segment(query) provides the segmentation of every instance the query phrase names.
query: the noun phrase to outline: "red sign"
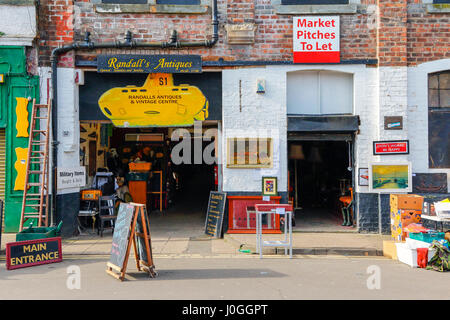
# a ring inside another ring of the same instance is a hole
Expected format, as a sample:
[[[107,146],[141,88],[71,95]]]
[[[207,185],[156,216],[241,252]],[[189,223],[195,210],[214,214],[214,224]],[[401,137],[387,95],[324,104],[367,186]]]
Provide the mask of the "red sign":
[[[381,142],[381,141],[373,143],[374,149],[374,155],[398,154],[409,154],[409,143],[408,139],[403,141],[397,141]]]
[[[61,237],[55,237],[53,238],[48,238],[35,240],[14,242],[6,244],[6,266],[8,270],[38,265],[58,262],[62,262]]]
[[[340,41],[339,16],[302,16],[302,17],[293,17],[293,57],[294,63],[336,63],[340,62]]]

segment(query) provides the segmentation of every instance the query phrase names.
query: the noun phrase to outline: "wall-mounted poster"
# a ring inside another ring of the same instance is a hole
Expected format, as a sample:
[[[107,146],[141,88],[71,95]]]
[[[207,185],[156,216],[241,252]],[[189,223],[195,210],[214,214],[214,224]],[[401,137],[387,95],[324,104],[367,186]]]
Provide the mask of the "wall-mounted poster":
[[[359,168],[358,173],[358,185],[361,186],[368,186],[369,184],[369,169],[367,168]]]
[[[262,177],[262,195],[265,196],[276,196],[277,194],[277,178],[275,177]]]
[[[381,163],[373,163],[369,165],[369,189],[371,192],[388,193],[412,192],[412,183],[411,162],[383,162]]]

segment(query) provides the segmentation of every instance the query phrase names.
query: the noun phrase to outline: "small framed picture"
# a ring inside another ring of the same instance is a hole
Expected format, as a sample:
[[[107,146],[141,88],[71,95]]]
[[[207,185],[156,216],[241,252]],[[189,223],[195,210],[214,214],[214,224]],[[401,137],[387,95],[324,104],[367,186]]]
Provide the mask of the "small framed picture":
[[[368,186],[369,184],[369,169],[367,168],[359,168],[358,173],[358,185],[361,186]]]
[[[263,177],[262,180],[262,195],[265,196],[276,196],[277,194],[277,178],[275,177]]]

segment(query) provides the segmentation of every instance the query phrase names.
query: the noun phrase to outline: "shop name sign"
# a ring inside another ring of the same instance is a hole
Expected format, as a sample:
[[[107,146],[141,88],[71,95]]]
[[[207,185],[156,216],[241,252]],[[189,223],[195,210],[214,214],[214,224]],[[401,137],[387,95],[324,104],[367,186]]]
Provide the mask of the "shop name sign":
[[[86,182],[86,172],[85,167],[77,167],[75,168],[58,168],[57,173],[57,185],[58,189],[84,187]]]
[[[401,140],[397,141],[374,141],[373,144],[373,154],[376,155],[380,155],[401,154],[409,154],[409,141],[407,140]]]
[[[202,63],[201,56],[197,55],[99,55],[97,58],[97,71],[100,73],[202,73]]]
[[[62,262],[61,237],[57,237],[53,238],[48,238],[35,240],[6,243],[6,266],[8,270],[10,270],[27,267],[38,265],[58,262]]]
[[[339,16],[305,16],[303,17],[293,17],[293,63],[340,63],[340,23]]]

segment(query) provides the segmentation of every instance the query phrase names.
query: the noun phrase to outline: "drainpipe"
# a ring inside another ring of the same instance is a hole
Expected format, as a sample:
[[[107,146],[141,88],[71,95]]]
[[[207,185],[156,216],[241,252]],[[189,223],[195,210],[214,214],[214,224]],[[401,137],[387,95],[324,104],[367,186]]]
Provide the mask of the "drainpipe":
[[[114,42],[96,44],[90,41],[90,33],[86,31],[84,42],[70,44],[62,47],[56,48],[52,51],[51,57],[52,81],[52,161],[51,165],[53,173],[52,194],[52,221],[54,221],[56,209],[57,189],[56,183],[57,179],[57,173],[58,161],[57,156],[59,142],[57,135],[58,131],[57,116],[57,68],[59,56],[73,50],[91,51],[97,49],[120,48],[146,48],[163,49],[168,48],[179,49],[189,47],[206,47],[211,48],[217,43],[219,38],[218,31],[218,21],[217,0],[212,0],[212,20],[213,32],[210,40],[200,41],[178,41],[178,36],[176,30],[173,30],[169,40],[165,42],[137,42],[133,40],[131,31],[127,31],[124,43],[118,41]]]

